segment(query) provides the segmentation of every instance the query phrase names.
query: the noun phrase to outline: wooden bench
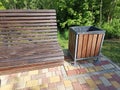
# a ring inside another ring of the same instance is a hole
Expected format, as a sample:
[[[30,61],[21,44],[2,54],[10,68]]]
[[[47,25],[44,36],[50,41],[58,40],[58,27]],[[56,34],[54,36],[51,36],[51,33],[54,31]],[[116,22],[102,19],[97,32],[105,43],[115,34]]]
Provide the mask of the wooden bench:
[[[41,68],[49,67],[63,64],[64,56],[62,50],[57,41],[57,29],[56,18],[56,14],[55,10],[0,10],[0,74],[4,73],[5,72],[13,72],[21,70],[26,70],[38,67]]]

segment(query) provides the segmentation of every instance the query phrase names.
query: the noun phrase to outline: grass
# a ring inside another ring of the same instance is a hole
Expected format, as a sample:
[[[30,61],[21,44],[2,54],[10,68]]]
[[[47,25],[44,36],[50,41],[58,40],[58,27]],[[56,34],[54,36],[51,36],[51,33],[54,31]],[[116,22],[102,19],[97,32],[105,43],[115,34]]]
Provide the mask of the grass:
[[[119,66],[120,64],[120,40],[105,40],[103,44],[102,51],[103,54],[109,58],[114,62],[118,64]]]
[[[112,40],[104,40],[103,46],[102,47],[102,51],[103,55],[105,55],[106,56],[114,62],[118,64],[119,66],[120,64],[120,39],[118,40],[114,40],[116,39]],[[68,32],[66,32],[63,34],[58,33],[58,41],[63,49],[68,49]]]

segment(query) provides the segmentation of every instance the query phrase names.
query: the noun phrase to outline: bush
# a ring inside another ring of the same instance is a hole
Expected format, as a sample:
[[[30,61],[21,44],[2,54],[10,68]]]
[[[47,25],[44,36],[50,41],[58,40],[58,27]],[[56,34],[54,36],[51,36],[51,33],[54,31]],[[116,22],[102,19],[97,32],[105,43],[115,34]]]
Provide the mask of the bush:
[[[109,23],[104,23],[102,26],[103,29],[106,30],[106,37],[104,38],[110,39],[111,38],[115,38],[119,39],[120,37],[120,23],[119,25],[120,19],[114,19]]]

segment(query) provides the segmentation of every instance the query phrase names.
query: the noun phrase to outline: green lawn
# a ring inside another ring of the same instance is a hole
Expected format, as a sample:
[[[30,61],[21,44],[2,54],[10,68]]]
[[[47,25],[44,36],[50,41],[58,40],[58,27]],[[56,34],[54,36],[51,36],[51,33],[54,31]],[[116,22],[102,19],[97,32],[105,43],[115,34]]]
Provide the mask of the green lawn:
[[[109,58],[114,62],[118,64],[119,66],[120,64],[120,40],[105,40],[103,44],[102,51],[103,54]]]
[[[102,49],[102,53],[114,62],[118,64],[119,66],[120,64],[120,40],[104,40],[103,46]],[[60,44],[63,49],[68,49],[68,37],[63,37],[66,35],[58,35],[58,40]]]

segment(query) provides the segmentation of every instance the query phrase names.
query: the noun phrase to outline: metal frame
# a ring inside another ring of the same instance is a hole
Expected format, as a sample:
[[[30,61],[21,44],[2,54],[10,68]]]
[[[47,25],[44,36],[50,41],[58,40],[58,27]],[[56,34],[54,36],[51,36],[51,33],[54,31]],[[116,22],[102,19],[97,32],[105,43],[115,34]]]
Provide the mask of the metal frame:
[[[72,57],[74,61],[74,66],[78,65],[77,64],[77,61],[80,60],[95,59],[94,62],[95,60],[95,63],[99,62],[100,54],[103,43],[105,35],[105,31],[101,30],[102,31],[96,31],[82,32],[77,32],[72,28],[69,29],[72,30],[75,34],[76,35],[75,46],[74,56],[73,57],[70,51],[69,52]],[[85,58],[81,58],[77,59],[76,54],[77,54],[78,44],[78,35],[80,35],[81,34],[103,34],[102,41],[101,42],[100,49],[97,56],[89,57]]]

